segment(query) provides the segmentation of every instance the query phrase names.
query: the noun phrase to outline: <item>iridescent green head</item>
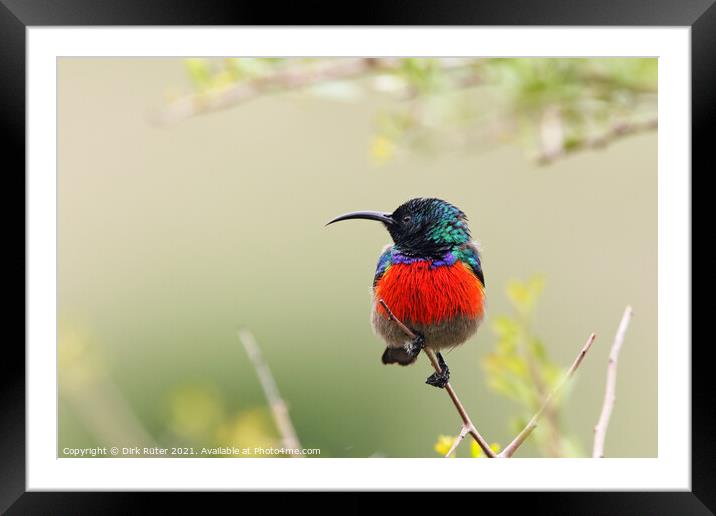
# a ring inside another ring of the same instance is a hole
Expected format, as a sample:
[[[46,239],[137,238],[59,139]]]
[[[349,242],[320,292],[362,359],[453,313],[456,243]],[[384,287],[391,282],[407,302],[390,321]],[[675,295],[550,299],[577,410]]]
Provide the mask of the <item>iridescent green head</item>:
[[[363,211],[347,213],[332,220],[328,224],[344,220],[355,219],[366,219],[379,221],[383,223],[393,239],[396,249],[402,254],[409,256],[425,258],[440,258],[455,247],[469,242],[471,237],[467,223],[467,217],[460,209],[443,200],[432,198],[415,198],[404,203],[391,213],[387,213],[375,211]]]
[[[397,247],[402,253],[414,256],[427,257],[439,257],[452,248],[469,242],[471,238],[466,215],[457,207],[443,200],[434,198],[416,198],[408,201],[400,206],[391,215],[394,224],[387,224],[387,228]]]

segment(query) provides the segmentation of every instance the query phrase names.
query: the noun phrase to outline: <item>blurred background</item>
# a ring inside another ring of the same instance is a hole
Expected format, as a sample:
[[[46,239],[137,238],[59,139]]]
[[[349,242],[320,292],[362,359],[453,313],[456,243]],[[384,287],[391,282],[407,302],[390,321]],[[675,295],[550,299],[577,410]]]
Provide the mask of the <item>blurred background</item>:
[[[285,403],[302,448],[320,448],[320,457],[440,457],[460,428],[460,421],[445,393],[423,384],[431,369],[426,358],[407,368],[381,365],[382,343],[369,328],[370,292],[377,256],[390,237],[378,224],[360,223],[323,227],[333,216],[357,209],[388,210],[415,196],[441,197],[458,206],[469,216],[473,236],[482,244],[489,314],[475,337],[447,356],[454,386],[481,433],[491,442],[505,447],[562,375],[592,331],[597,340],[565,394],[516,456],[590,456],[594,426],[601,410],[609,349],[626,304],[635,309],[619,362],[617,399],[606,443],[607,457],[654,457],[657,453],[657,63],[656,59],[100,59],[66,58],[58,61],[59,323],[59,449],[94,446],[279,447],[285,443],[245,345],[255,340]],[[460,458],[479,455],[467,442],[456,452]]]

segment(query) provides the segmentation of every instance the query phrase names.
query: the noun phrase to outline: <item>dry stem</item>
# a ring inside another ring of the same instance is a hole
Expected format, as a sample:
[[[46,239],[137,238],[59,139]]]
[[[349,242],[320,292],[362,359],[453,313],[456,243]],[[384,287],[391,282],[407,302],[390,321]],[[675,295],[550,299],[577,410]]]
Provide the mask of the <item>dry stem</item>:
[[[252,333],[246,330],[240,330],[238,333],[238,338],[243,345],[258,375],[261,385],[270,407],[276,424],[282,439],[283,447],[291,449],[302,449],[289,415],[287,406],[280,394],[276,383],[267,364],[263,358],[258,345]],[[291,458],[298,455],[291,454]]]
[[[605,147],[614,141],[628,135],[655,130],[658,128],[658,118],[652,118],[644,121],[627,121],[614,124],[601,134],[588,137],[581,140],[571,142],[570,146],[565,146],[562,140],[559,145],[548,146],[542,149],[540,153],[536,156],[536,162],[543,165],[548,164],[575,152],[587,149],[600,149]]]
[[[616,398],[617,361],[632,314],[632,307],[627,305],[617,331],[610,353],[608,362],[605,395],[601,413],[597,424],[594,429],[595,434],[592,458],[600,458],[604,457],[604,447],[607,429]]]
[[[562,380],[557,386],[545,399],[542,405],[525,427],[513,440],[497,457],[508,458],[513,456],[516,451],[536,427],[538,420],[543,413],[551,404],[555,396],[573,375],[585,357],[596,337],[595,333],[592,333]]]

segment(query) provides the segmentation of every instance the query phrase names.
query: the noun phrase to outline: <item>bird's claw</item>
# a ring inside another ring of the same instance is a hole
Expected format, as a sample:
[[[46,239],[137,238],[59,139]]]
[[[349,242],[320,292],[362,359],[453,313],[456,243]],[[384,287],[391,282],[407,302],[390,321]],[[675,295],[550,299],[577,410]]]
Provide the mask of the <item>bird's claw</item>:
[[[408,353],[412,356],[417,356],[424,346],[425,340],[424,336],[421,333],[415,332],[416,336],[408,345],[407,349]]]
[[[450,372],[448,367],[441,354],[439,352],[436,353],[441,371],[440,373],[436,372],[429,376],[426,380],[426,384],[436,387],[440,388],[444,388],[448,384],[450,376]]]
[[[434,373],[426,379],[426,384],[436,387],[440,388],[444,388],[449,382],[449,371],[444,371],[440,373]]]

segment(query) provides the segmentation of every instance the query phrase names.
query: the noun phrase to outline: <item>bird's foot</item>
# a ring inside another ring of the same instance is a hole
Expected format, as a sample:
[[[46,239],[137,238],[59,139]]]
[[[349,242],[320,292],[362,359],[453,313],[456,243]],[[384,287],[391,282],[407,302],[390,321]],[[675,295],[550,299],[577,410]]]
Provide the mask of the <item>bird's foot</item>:
[[[444,388],[448,384],[450,376],[450,372],[448,367],[440,352],[436,353],[436,354],[441,371],[440,373],[436,372],[434,373],[426,379],[426,384],[436,387],[440,388]]]
[[[412,358],[416,358],[417,356],[423,348],[425,343],[425,338],[421,333],[413,331],[416,336],[406,347],[407,352]]]

